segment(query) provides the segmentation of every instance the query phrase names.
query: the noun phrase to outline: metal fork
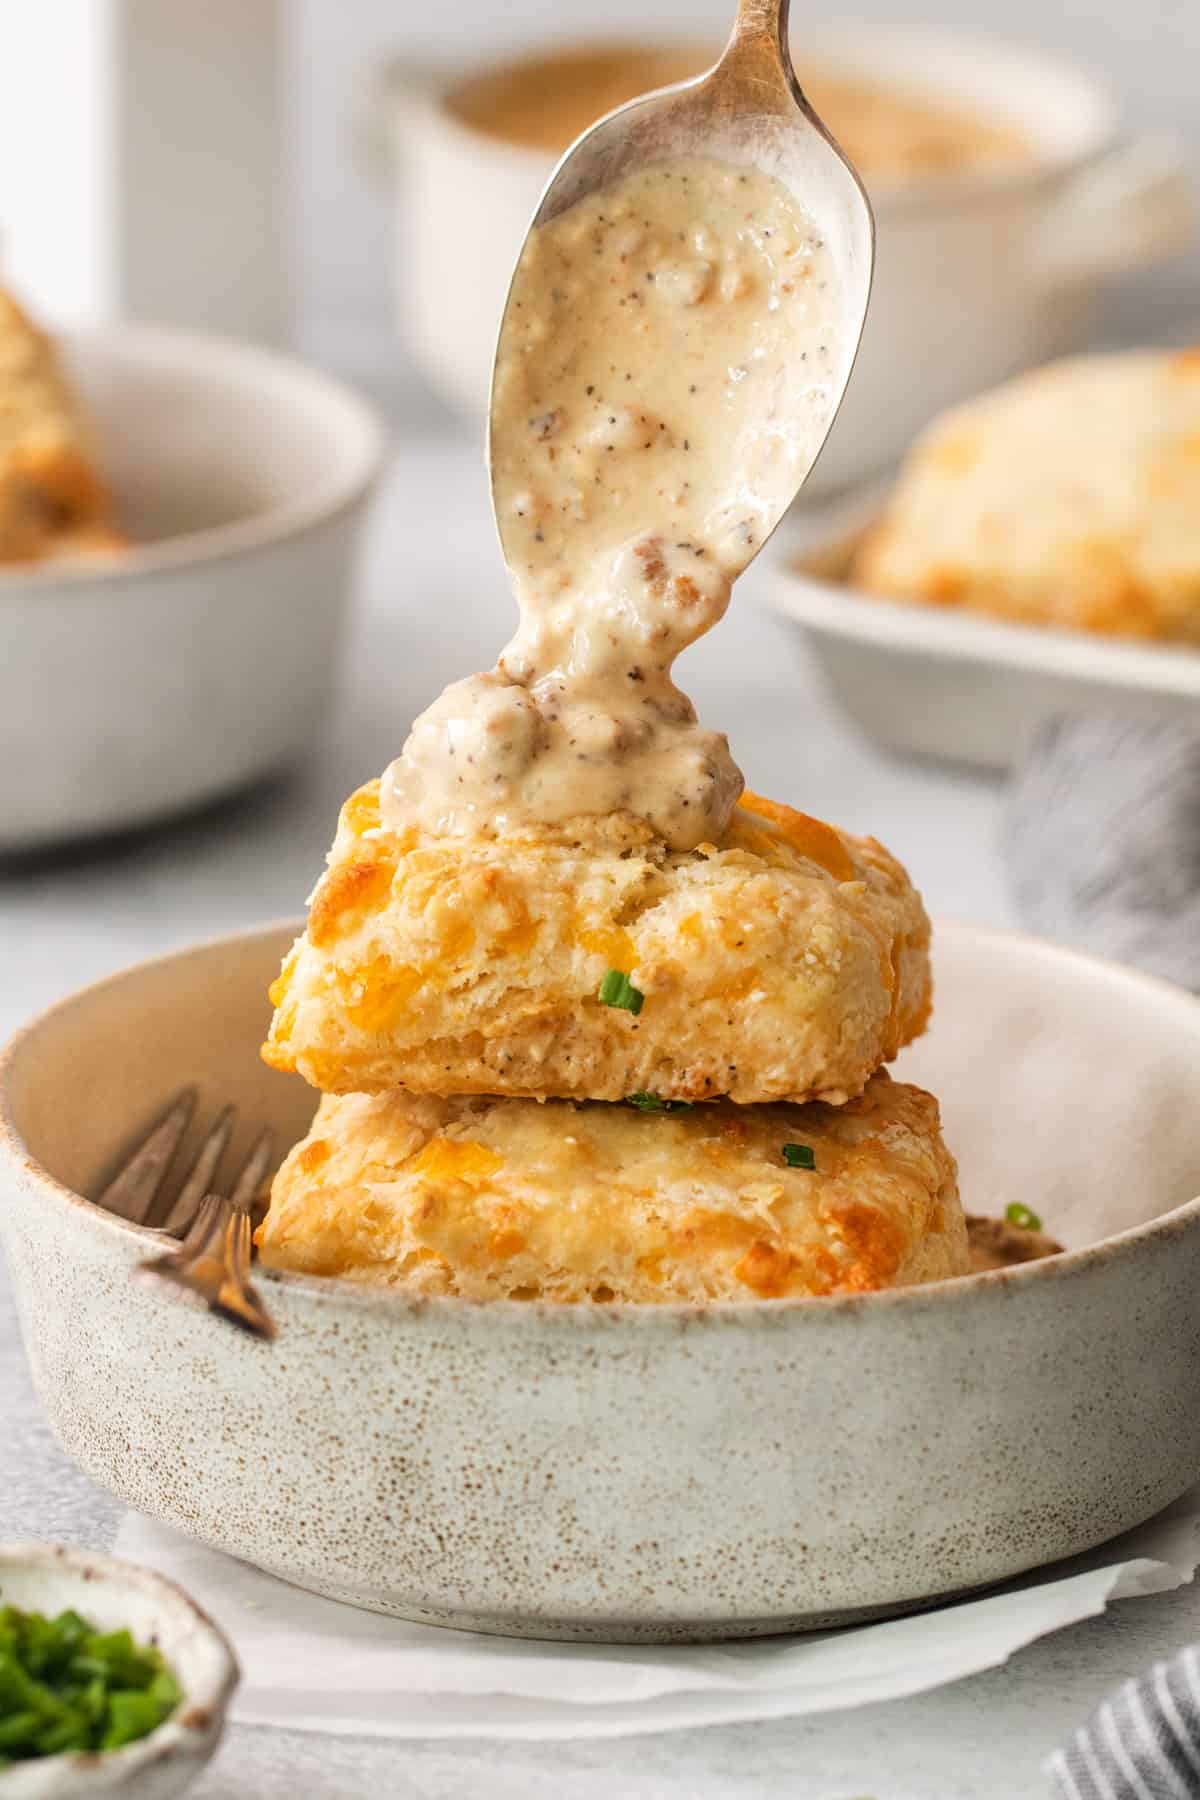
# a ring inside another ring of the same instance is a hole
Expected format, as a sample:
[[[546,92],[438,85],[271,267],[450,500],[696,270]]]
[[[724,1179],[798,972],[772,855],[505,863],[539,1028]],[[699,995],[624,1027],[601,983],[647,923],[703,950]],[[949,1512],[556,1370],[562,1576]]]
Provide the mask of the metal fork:
[[[178,1092],[97,1197],[98,1204],[126,1219],[159,1230],[164,1236],[183,1240],[179,1246],[136,1266],[134,1277],[156,1279],[199,1299],[213,1312],[256,1337],[272,1340],[277,1329],[248,1277],[252,1258],[253,1209],[272,1157],[273,1135],[265,1129],[256,1139],[228,1197],[213,1191],[213,1184],[235,1122],[235,1108],[225,1107],[207,1134],[174,1199],[166,1199],[165,1218],[157,1219],[170,1165],[192,1119],[199,1094],[193,1086]]]

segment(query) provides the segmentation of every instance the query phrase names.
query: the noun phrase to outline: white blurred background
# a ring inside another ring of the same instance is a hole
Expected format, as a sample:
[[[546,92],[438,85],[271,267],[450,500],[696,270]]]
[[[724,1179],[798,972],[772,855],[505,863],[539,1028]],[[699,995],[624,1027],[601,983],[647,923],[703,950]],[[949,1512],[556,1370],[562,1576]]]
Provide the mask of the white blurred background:
[[[404,170],[382,167],[365,148],[364,120],[371,83],[393,58],[419,69],[471,69],[498,56],[591,37],[722,39],[733,0],[589,0],[247,0],[44,0],[33,10],[0,0],[0,25],[11,23],[0,64],[0,269],[49,322],[76,324],[125,315],[179,319],[242,335],[287,336],[300,348],[370,384],[385,403],[390,385],[411,389],[403,341],[396,338],[396,264],[407,248],[394,223]],[[855,26],[913,26],[1041,49],[1100,77],[1114,90],[1129,133],[1155,132],[1181,144],[1191,174],[1200,186],[1200,0],[859,0],[821,10],[810,2],[793,6],[794,36]],[[1122,340],[1181,334],[1200,313],[1200,242],[1193,252],[1112,284],[1100,315],[1102,338]]]
[[[390,328],[391,257],[388,195],[355,148],[352,122],[371,69],[392,54],[408,55],[418,64],[485,60],[498,51],[593,35],[722,34],[731,13],[730,0],[622,0],[456,0],[291,0],[288,28],[289,132],[293,135],[291,247],[300,339],[313,352],[365,373],[382,361],[394,375],[397,352]],[[1130,127],[1165,132],[1185,143],[1192,171],[1200,182],[1200,0],[857,0],[820,9],[807,0],[793,0],[793,31],[861,23],[912,24],[1021,42],[1076,62],[1109,82],[1122,98]],[[1116,285],[1104,305],[1105,336],[1145,338],[1200,318],[1200,255],[1194,254]]]
[[[425,210],[422,235],[412,232],[403,156],[369,152],[366,99],[389,63],[464,74],[498,59],[591,39],[722,39],[734,0],[262,0],[0,0],[0,226],[0,270],[49,326],[160,317],[237,336],[283,337],[363,390],[389,425],[392,460],[371,521],[329,733],[311,752],[308,784],[194,830],[214,848],[209,891],[190,878],[182,910],[124,913],[125,884],[87,895],[88,937],[66,910],[58,939],[46,932],[43,992],[111,964],[160,941],[289,910],[307,888],[341,797],[395,755],[413,718],[443,683],[490,660],[510,623],[512,600],[494,540],[481,455],[486,382],[456,414],[433,389],[452,391],[471,350],[430,247],[450,215],[470,253],[457,285],[477,315],[471,326],[485,371],[504,287],[536,184],[513,216],[492,205],[489,177],[511,146],[473,139],[458,209]],[[1061,245],[1055,185],[1106,163],[1107,128],[1065,173],[1036,160],[1021,201],[1035,217],[1008,230],[986,190],[952,258],[937,237],[951,207],[930,205],[931,235],[881,234],[872,326],[838,430],[857,450],[843,458],[842,485],[878,475],[940,406],[1080,341],[1074,330],[1039,348],[1040,313],[1066,313],[1098,291],[1098,315],[1077,312],[1094,341],[1122,344],[1200,336],[1200,247],[1193,210],[1134,274],[1082,280],[1070,257],[1062,291],[1041,280],[1041,202]],[[965,771],[962,742],[949,763],[901,762],[839,713],[794,622],[770,616],[772,571],[766,557],[747,577],[736,633],[692,653],[687,681],[701,709],[730,730],[752,783],[858,829],[888,827],[935,904],[976,919],[1007,918],[995,784]],[[1101,79],[1113,92],[1128,137],[1157,134],[1179,146],[1192,184],[1200,190],[1200,0],[851,0],[850,10],[793,0],[793,35],[910,26],[980,43],[947,86],[953,100],[976,70],[1010,87],[989,42],[1040,52]],[[424,269],[423,355],[414,356],[396,293]],[[1102,203],[1090,219],[1101,248],[1119,246],[1130,220]],[[1052,81],[1051,132],[1069,111]],[[937,302],[953,302],[960,316],[941,330]],[[95,941],[95,920],[114,932],[107,953]],[[1139,189],[1134,226],[1154,214]],[[1021,82],[1014,111],[1037,86]],[[479,238],[493,225],[490,262]],[[861,428],[844,436],[856,406]],[[816,478],[839,465],[827,454]]]

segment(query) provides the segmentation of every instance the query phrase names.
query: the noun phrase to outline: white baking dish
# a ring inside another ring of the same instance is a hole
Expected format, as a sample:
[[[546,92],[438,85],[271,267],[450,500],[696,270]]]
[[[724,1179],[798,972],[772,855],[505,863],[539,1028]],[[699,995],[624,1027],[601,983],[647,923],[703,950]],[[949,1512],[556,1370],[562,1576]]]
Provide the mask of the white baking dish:
[[[896,184],[869,182],[878,229],[873,303],[852,386],[808,489],[832,492],[893,461],[925,422],[950,403],[1081,342],[1105,280],[1181,246],[1193,228],[1191,202],[1181,160],[1168,145],[1121,142],[1118,106],[1110,93],[1082,71],[1032,52],[955,36],[873,27],[824,35],[793,34],[793,55],[799,78],[817,68],[963,105],[1012,124],[1037,146],[1030,161],[992,174],[971,173]],[[452,401],[480,420],[485,410],[496,330],[515,259],[535,203],[553,168],[553,155],[484,135],[455,117],[447,97],[463,76],[393,64],[376,79],[370,104],[372,141],[396,153],[395,208],[400,327],[425,371]]]
[[[1200,653],[1190,648],[1149,645],[1087,633],[1043,629],[953,610],[877,597],[847,586],[846,575],[856,544],[879,516],[884,491],[876,487],[824,509],[793,511],[771,543],[758,589],[777,611],[801,628],[819,666],[841,704],[863,730],[889,748],[1000,769],[1011,765],[1032,725],[1049,713],[1109,710],[1200,716]]]

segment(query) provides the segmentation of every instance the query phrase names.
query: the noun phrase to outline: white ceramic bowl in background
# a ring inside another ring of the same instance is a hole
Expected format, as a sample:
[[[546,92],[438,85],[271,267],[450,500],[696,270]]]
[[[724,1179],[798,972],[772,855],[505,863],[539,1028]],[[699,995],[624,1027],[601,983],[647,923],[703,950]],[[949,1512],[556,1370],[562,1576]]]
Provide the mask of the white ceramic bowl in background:
[[[63,341],[69,371],[94,419],[102,467],[115,489],[119,520],[136,542],[127,554],[70,565],[0,566],[0,851],[27,850],[71,838],[149,823],[282,769],[309,746],[331,690],[349,606],[355,548],[382,457],[382,434],[369,408],[352,391],[299,363],[251,346],[162,327],[131,325]]]
[[[864,732],[888,748],[996,769],[1010,768],[1038,720],[1052,714],[1100,711],[1200,717],[1200,652],[1190,647],[1148,644],[1090,633],[1047,629],[961,611],[869,595],[848,585],[845,575],[858,542],[880,515],[884,490],[875,487],[822,509],[794,509],[768,548],[760,590],[776,611],[801,628],[818,666],[844,709]]]
[[[336,1280],[261,1273],[280,1337],[270,1346],[129,1279],[156,1239],[83,1199],[171,1090],[196,1080],[208,1118],[225,1099],[241,1103],[238,1156],[261,1121],[286,1145],[305,1131],[316,1096],[258,1060],[269,1010],[263,994],[295,927],[255,931],[141,965],[67,999],[18,1035],[0,1061],[0,1227],[35,1385],[61,1443],[83,1468],[131,1505],[306,1588],[389,1613],[510,1633],[600,1639],[697,1639],[773,1632],[926,1602],[1085,1549],[1153,1514],[1200,1477],[1200,1002],[1165,984],[1020,937],[949,926],[935,932],[937,1007],[931,1032],[898,1066],[940,1094],[969,1209],[997,1213],[1019,1199],[1071,1248],[1048,1262],[881,1295],[723,1305],[579,1306],[414,1298]]]
[[[1192,203],[1181,159],[1169,145],[1119,141],[1120,110],[1109,91],[1082,71],[1032,51],[938,33],[870,27],[824,35],[792,33],[798,78],[817,68],[947,101],[1014,124],[1038,146],[1027,166],[899,183],[868,181],[878,228],[872,308],[850,391],[808,487],[826,492],[861,479],[894,459],[926,421],[950,403],[1081,342],[1104,281],[1182,246],[1193,229]],[[484,135],[457,119],[446,96],[462,77],[393,65],[372,89],[373,140],[395,150],[395,241],[402,330],[435,384],[474,419],[483,419],[497,328],[516,255],[536,203],[555,163],[552,155]]]
[[[178,1586],[153,1572],[91,1551],[35,1543],[0,1545],[0,1603],[53,1615],[72,1608],[104,1632],[128,1628],[139,1643],[156,1643],[177,1678],[184,1697],[174,1713],[152,1733],[116,1751],[87,1755],[62,1755],[17,1763],[0,1772],[0,1800],[80,1800],[105,1793],[129,1800],[168,1800],[184,1791],[215,1752],[222,1733],[227,1706],[238,1679],[237,1662],[225,1635]]]

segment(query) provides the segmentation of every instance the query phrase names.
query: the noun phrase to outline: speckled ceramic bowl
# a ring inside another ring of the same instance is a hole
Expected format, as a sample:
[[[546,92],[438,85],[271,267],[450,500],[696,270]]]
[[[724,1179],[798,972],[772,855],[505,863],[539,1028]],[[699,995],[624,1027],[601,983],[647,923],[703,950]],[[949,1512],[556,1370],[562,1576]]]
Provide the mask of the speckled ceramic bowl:
[[[184,1792],[213,1754],[221,1737],[228,1701],[239,1677],[236,1661],[227,1639],[206,1615],[179,1587],[154,1572],[89,1551],[36,1543],[0,1545],[0,1606],[10,1604],[52,1615],[71,1607],[103,1630],[129,1629],[139,1642],[158,1644],[184,1691],[180,1706],[157,1730],[119,1750],[98,1754],[67,1754],[16,1763],[0,1773],[0,1800],[81,1800],[94,1795],[120,1796],[127,1800],[168,1800]]]
[[[68,999],[18,1035],[0,1065],[0,1222],[36,1384],[61,1441],[84,1468],[132,1505],[314,1591],[411,1618],[518,1634],[622,1640],[703,1638],[773,1632],[913,1606],[1085,1549],[1154,1513],[1200,1477],[1200,1002],[1163,984],[1019,937],[948,926],[938,933],[936,1023],[899,1069],[940,1093],[971,1211],[1028,1203],[1072,1249],[1048,1263],[883,1296],[642,1309],[414,1300],[306,1277],[264,1276],[280,1338],[263,1345],[128,1280],[149,1239],[85,1200],[129,1135],[185,1078],[199,1081],[209,1110],[228,1097],[290,1141],[305,1129],[315,1097],[256,1058],[267,1015],[263,993],[292,929],[261,930],[142,965]]]

